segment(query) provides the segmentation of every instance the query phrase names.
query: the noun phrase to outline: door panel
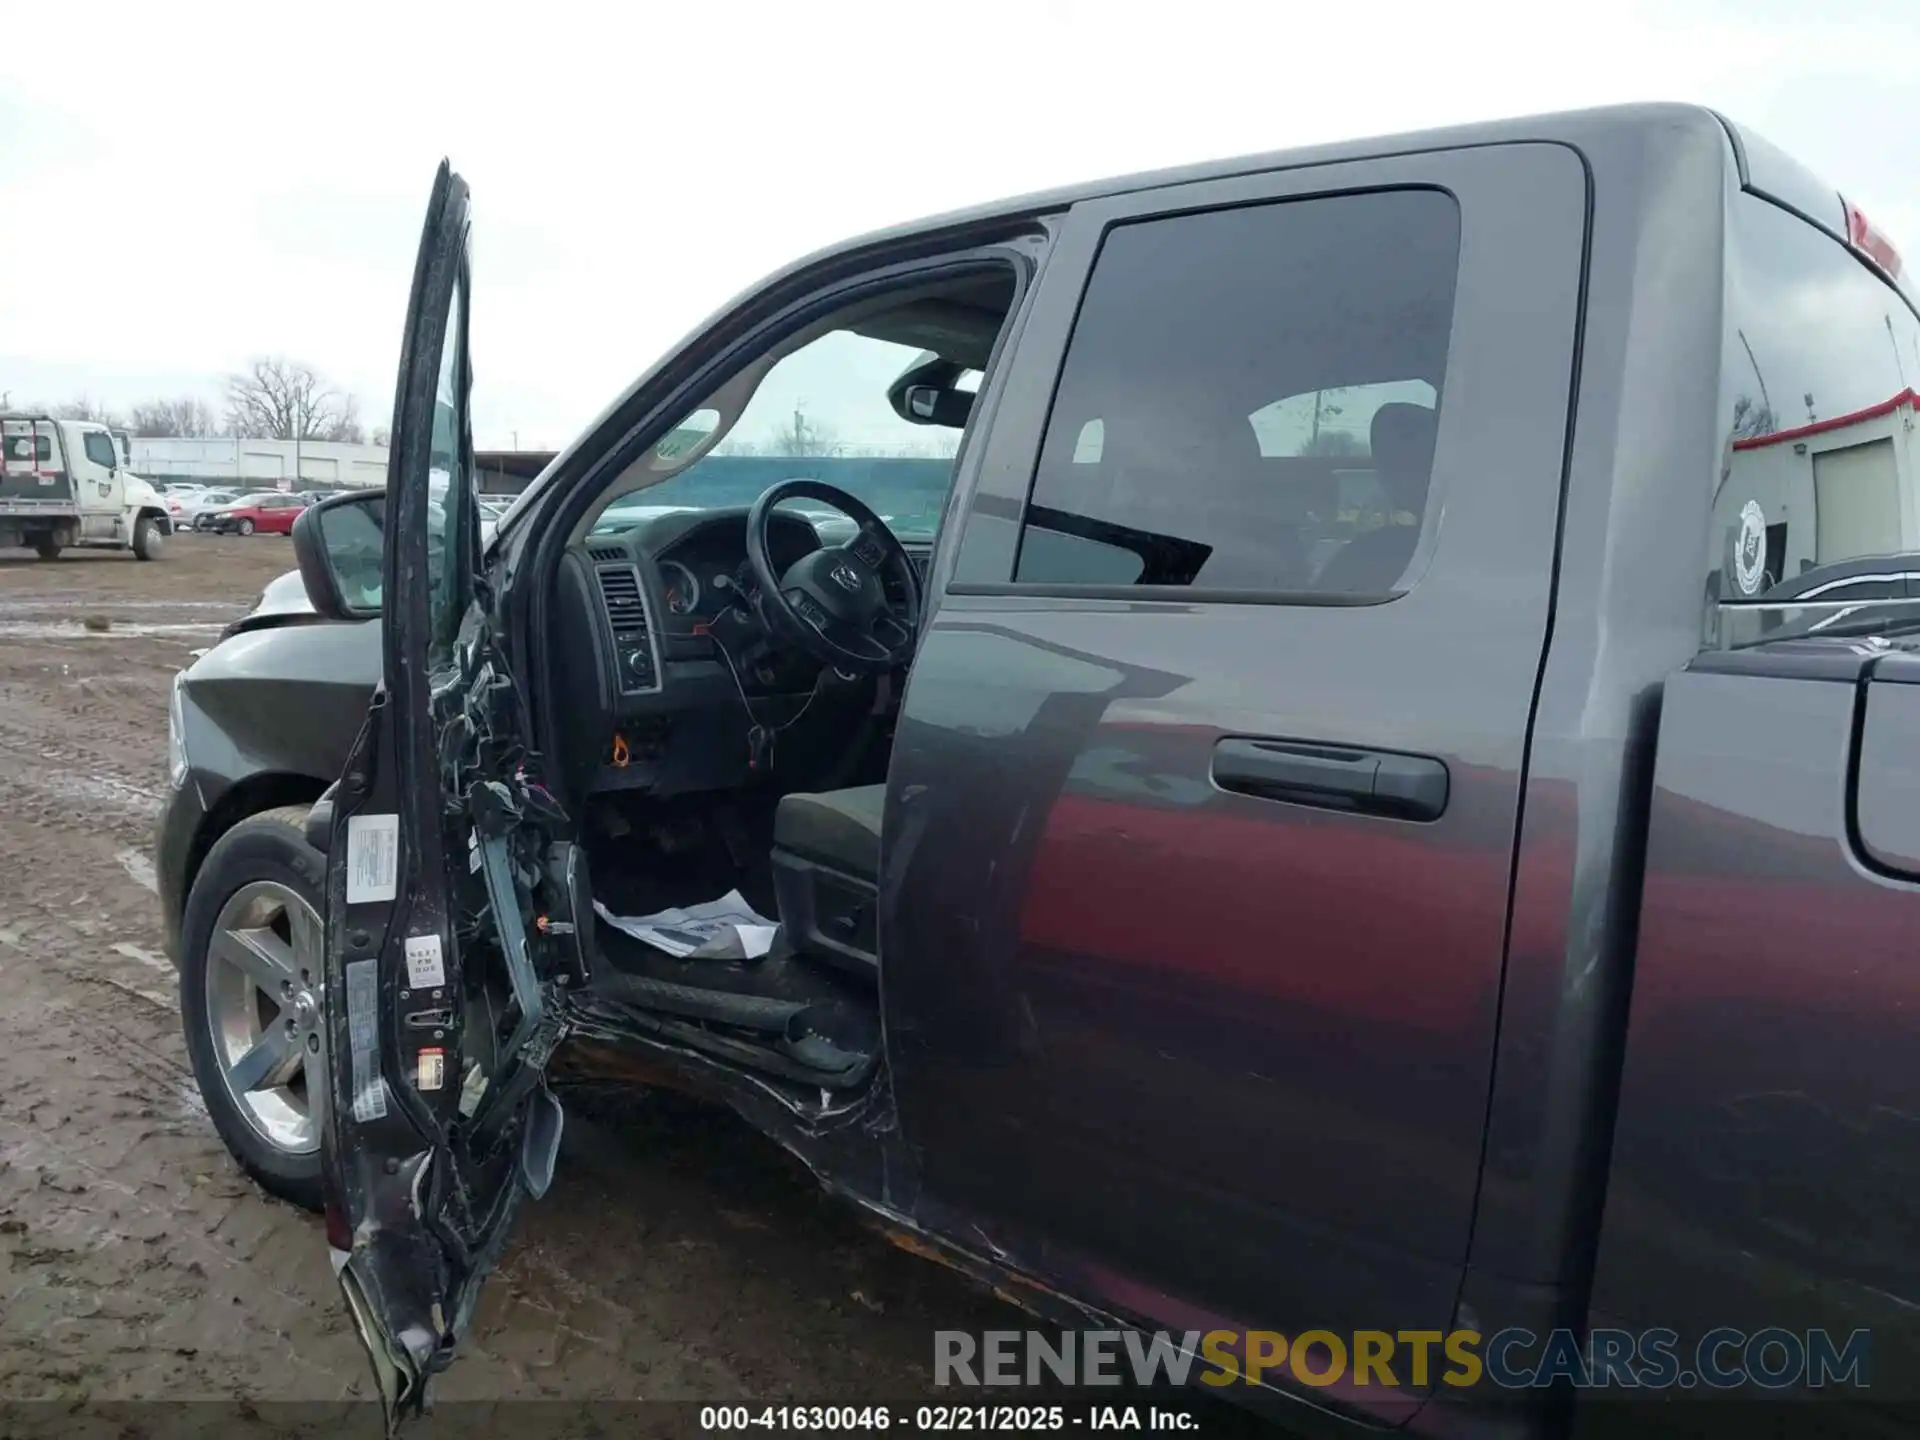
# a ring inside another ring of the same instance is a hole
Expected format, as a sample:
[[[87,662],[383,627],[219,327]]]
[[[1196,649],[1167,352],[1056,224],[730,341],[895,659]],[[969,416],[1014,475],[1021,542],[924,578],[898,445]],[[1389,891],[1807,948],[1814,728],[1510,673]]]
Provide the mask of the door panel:
[[[1453,1313],[1477,1185],[1526,730],[1546,629],[1576,331],[1586,199],[1582,162],[1557,146],[1514,146],[1212,183],[1080,207],[1069,217],[1009,376],[948,590],[938,601],[905,696],[890,779],[881,939],[887,1015],[903,1127],[919,1158],[928,1205],[1022,1261],[1145,1319],[1262,1328],[1445,1328]],[[1391,271],[1419,248],[1391,210],[1346,201],[1392,186],[1457,202],[1458,256],[1426,417],[1404,414],[1417,385],[1386,373],[1398,330],[1434,325],[1352,268],[1363,252]],[[1419,536],[1375,536],[1362,550],[1397,555],[1399,598],[1261,589],[1370,573],[1325,558],[1362,534],[1367,506],[1404,519],[1393,433],[1409,418],[1435,438]],[[1199,273],[1222,271],[1233,255],[1269,257],[1273,318],[1183,321],[1211,301],[1167,216],[1223,214],[1247,206],[1249,231],[1202,258]],[[1241,783],[1276,748],[1347,768],[1332,794]],[[1169,370],[1116,389],[1128,342],[1097,324],[1100,306],[1145,317]],[[1115,585],[1111,553],[1081,576],[1044,557],[1079,543],[1131,554],[1152,585]],[[1139,525],[1050,514],[1062,494],[1083,514],[1122,507]],[[1251,377],[1282,393],[1257,411],[1232,389]],[[1026,537],[1049,525],[1050,546],[1031,546],[1017,522],[1039,460]],[[1117,305],[1099,266],[1135,266]],[[1261,478],[1232,496],[1209,489],[1229,473]],[[1325,438],[1344,406],[1357,416],[1345,441]],[[1086,333],[1095,359],[1076,368],[1073,333]],[[1284,308],[1329,295],[1328,317]]]
[[[544,1085],[543,1066],[559,1031],[526,957],[524,890],[513,877],[524,861],[517,793],[488,783],[483,727],[506,731],[504,712],[474,709],[498,701],[482,619],[472,607],[478,538],[468,406],[466,185],[442,164],[429,208],[403,342],[384,515],[383,684],[341,778],[329,864],[325,1008],[330,1083],[324,1145],[329,1241],[352,1314],[370,1354],[389,1417],[421,1405],[429,1378],[447,1364],[524,1195],[545,1190],[560,1119]]]

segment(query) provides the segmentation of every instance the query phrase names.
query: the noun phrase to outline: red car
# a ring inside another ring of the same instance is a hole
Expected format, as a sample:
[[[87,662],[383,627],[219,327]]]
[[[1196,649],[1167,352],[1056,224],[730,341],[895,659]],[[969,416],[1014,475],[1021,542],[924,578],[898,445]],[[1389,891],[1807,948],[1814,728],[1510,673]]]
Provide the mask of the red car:
[[[240,497],[230,506],[219,509],[196,521],[196,529],[210,529],[220,533],[252,534],[257,532],[289,534],[294,521],[310,501],[310,496],[290,493],[265,492]]]

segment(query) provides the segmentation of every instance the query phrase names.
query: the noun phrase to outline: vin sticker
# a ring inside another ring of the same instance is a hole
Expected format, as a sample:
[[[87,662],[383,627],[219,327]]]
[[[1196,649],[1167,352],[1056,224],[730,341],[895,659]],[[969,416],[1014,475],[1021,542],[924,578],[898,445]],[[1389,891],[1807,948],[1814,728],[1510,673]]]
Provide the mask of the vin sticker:
[[[347,861],[348,869],[346,901],[349,905],[394,900],[397,895],[398,839],[399,818],[397,814],[364,814],[349,817],[347,836]]]
[[[354,1119],[362,1123],[384,1118],[387,1113],[384,1085],[380,1077],[378,1057],[378,972],[376,960],[349,961],[345,968]]]
[[[404,949],[409,989],[417,990],[443,987],[446,983],[440,935],[436,934],[407,936]]]
[[[445,1051],[440,1048],[424,1048],[418,1053],[416,1089],[422,1092],[437,1091],[443,1087],[445,1078]]]

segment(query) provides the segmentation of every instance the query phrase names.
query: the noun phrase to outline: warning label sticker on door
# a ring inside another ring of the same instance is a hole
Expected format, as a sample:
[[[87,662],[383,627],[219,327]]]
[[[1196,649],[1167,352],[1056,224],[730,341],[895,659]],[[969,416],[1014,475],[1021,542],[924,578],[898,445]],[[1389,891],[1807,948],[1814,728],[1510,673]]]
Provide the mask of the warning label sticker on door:
[[[423,1092],[440,1090],[445,1082],[445,1053],[443,1048],[423,1048],[418,1055],[416,1089]]]
[[[347,861],[348,871],[346,901],[349,905],[394,900],[397,894],[399,816],[395,814],[368,814],[349,817],[347,836]]]
[[[446,983],[441,940],[438,934],[407,936],[404,950],[409,988],[416,990],[443,987]]]
[[[366,1123],[386,1117],[385,1088],[380,1076],[378,1052],[378,1021],[379,1013],[377,960],[349,961],[345,967],[353,1115],[358,1122]]]

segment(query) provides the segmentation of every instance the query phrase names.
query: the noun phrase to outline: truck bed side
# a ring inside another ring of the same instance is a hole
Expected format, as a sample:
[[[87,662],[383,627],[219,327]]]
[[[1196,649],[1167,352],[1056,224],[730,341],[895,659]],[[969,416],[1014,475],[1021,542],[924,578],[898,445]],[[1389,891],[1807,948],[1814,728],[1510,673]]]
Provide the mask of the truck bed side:
[[[1704,657],[1668,685],[1662,715],[1621,1103],[1594,1299],[1595,1324],[1663,1325],[1697,1336],[1717,1327],[1825,1329],[1840,1342],[1856,1328],[1872,1329],[1875,1385],[1920,1376],[1920,1341],[1911,1322],[1920,1302],[1920,923],[1920,684],[1920,659],[1833,641]]]

